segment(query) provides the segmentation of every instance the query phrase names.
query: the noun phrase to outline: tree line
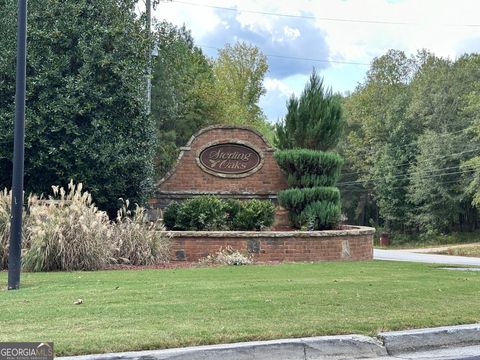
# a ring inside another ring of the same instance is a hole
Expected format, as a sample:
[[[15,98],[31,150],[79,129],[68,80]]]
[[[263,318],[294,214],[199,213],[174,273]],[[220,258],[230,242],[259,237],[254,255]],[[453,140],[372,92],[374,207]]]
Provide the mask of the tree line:
[[[342,192],[344,211],[351,222],[384,227],[388,230],[409,233],[431,234],[478,229],[478,215],[480,175],[480,54],[463,55],[454,61],[436,56],[426,51],[421,51],[410,57],[401,51],[391,50],[384,55],[374,59],[364,81],[350,94],[342,99],[346,126],[339,148],[346,161],[338,186]]]
[[[50,194],[52,185],[67,185],[71,179],[84,184],[98,206],[113,216],[121,205],[121,198],[130,199],[130,203],[146,204],[153,191],[155,182],[171,168],[179,151],[191,135],[204,126],[216,123],[249,124],[271,138],[274,130],[257,104],[265,90],[262,82],[268,67],[265,57],[256,47],[241,43],[224,47],[215,61],[207,57],[195,44],[189,31],[164,22],[156,24],[152,35],[147,32],[145,14],[137,14],[135,8],[136,0],[80,0],[72,2],[30,0],[28,8],[28,42],[25,155],[25,193]],[[0,0],[0,151],[0,189],[11,187],[15,86],[16,24],[16,2]],[[146,83],[148,54],[155,45],[160,55],[153,60],[152,96],[152,113],[148,114]]]
[[[244,43],[225,45],[214,60],[205,55],[187,29],[163,21],[154,25],[153,35],[147,34],[144,16],[135,13],[135,0],[81,0],[69,2],[31,0],[29,4],[25,178],[26,192],[49,193],[52,185],[65,185],[72,179],[83,182],[100,208],[114,214],[120,205],[119,198],[129,198],[132,203],[145,204],[153,190],[154,183],[168,172],[175,163],[179,150],[197,130],[211,124],[239,124],[253,126],[280,148],[303,147],[322,150],[331,149],[340,153],[345,161],[338,185],[342,195],[342,211],[350,223],[380,226],[392,231],[430,234],[477,229],[480,200],[480,56],[475,54],[464,55],[455,60],[445,59],[423,50],[411,56],[394,49],[373,60],[365,80],[350,94],[343,96],[324,89],[321,79],[314,74],[302,97],[289,99],[284,124],[275,127],[268,122],[258,103],[265,91],[263,81],[268,69],[267,60],[257,47]],[[11,187],[15,85],[15,55],[16,7],[13,1],[0,0],[0,175],[0,188]],[[156,45],[159,55],[153,59],[151,115],[147,113],[146,88],[147,53]],[[324,104],[309,108],[316,91],[326,96]],[[313,127],[309,127],[309,116],[324,118]],[[337,120],[329,125],[328,116]]]

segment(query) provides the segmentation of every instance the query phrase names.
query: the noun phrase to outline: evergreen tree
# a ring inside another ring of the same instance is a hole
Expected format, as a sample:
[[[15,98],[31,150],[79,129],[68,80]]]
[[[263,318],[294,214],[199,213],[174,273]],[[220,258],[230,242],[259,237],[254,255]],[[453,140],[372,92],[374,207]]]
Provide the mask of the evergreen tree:
[[[287,103],[287,114],[283,122],[276,125],[276,146],[281,149],[304,148],[325,151],[334,148],[338,143],[344,127],[342,116],[341,100],[339,96],[332,94],[331,90],[326,90],[323,84],[323,80],[314,70],[307,85],[299,98],[292,96]]]
[[[113,213],[118,208],[118,198],[129,198],[132,202],[145,203],[152,189],[153,171],[154,127],[146,113],[145,74],[150,40],[144,29],[144,22],[134,13],[135,0],[79,0],[75,1],[29,0],[25,161],[25,192],[49,193],[53,184],[66,185],[70,179],[83,183],[92,194],[98,206]],[[2,0],[0,7],[0,105],[0,188],[11,186],[15,69],[15,32],[16,2]]]

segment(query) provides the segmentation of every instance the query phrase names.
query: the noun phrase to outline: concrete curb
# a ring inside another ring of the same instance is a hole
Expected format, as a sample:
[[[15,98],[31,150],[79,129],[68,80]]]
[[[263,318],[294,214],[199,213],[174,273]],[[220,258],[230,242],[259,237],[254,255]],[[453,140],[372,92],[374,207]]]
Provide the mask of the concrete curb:
[[[366,358],[371,358],[388,355],[386,350],[378,340],[366,336],[356,335],[346,335],[344,336],[330,336],[262,341],[204,346],[148,351],[116,353],[57,358],[63,360],[168,360],[253,360],[303,360],[307,359],[311,360],[340,357],[345,358],[359,357]]]
[[[466,325],[433,328],[412,330],[381,333],[377,336],[383,343],[390,355],[402,353],[422,351],[454,346],[459,347],[480,344],[480,324],[470,324]]]
[[[158,350],[102,354],[56,358],[60,360],[252,360],[306,360],[372,358],[388,358],[388,355],[406,354],[421,351],[438,349],[450,346],[460,347],[474,345],[480,345],[480,324],[466,325],[381,333],[375,338],[359,335],[327,336],[304,338],[248,342]]]

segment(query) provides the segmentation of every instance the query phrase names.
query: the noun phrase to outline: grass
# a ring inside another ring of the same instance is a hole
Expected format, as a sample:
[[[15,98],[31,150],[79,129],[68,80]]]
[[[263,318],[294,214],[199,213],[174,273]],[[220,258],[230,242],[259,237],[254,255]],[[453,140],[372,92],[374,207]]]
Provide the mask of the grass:
[[[286,264],[271,266],[261,265],[234,267],[85,272],[27,273],[22,274],[22,288],[18,291],[6,291],[4,285],[0,288],[0,341],[54,341],[57,355],[68,355],[130,350],[153,349],[204,344],[290,337],[354,333],[373,335],[380,331],[479,322],[480,316],[477,305],[480,288],[480,273],[439,270],[434,265],[372,261],[368,262],[333,262]],[[7,275],[4,271],[0,276],[0,283],[6,285]],[[75,299],[83,299],[83,305],[73,305]]]
[[[436,252],[438,254],[442,254],[459,256],[476,257],[480,257],[480,245],[473,245],[471,246],[465,246],[454,248],[456,247],[448,248],[448,249]]]
[[[447,234],[429,235],[413,235],[397,233],[390,234],[390,244],[389,248],[413,248],[432,247],[444,245],[458,244],[475,243],[480,242],[480,230],[475,232],[463,232]],[[378,246],[379,242],[378,237],[381,231],[377,231],[375,235],[375,245]]]

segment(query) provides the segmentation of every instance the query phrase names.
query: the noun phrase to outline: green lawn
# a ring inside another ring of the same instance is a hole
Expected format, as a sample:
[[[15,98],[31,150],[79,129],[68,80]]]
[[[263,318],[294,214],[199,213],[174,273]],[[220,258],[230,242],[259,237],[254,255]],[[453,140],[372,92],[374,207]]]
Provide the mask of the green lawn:
[[[56,273],[26,273],[22,275],[22,289],[18,291],[5,291],[7,273],[0,273],[0,341],[54,341],[57,355],[96,353],[126,350],[153,349],[212,343],[333,334],[354,333],[373,335],[380,331],[479,322],[480,318],[478,309],[480,288],[480,273],[441,270],[431,265],[395,262],[326,262],[234,267]],[[85,302],[79,306],[72,303],[80,297]]]

